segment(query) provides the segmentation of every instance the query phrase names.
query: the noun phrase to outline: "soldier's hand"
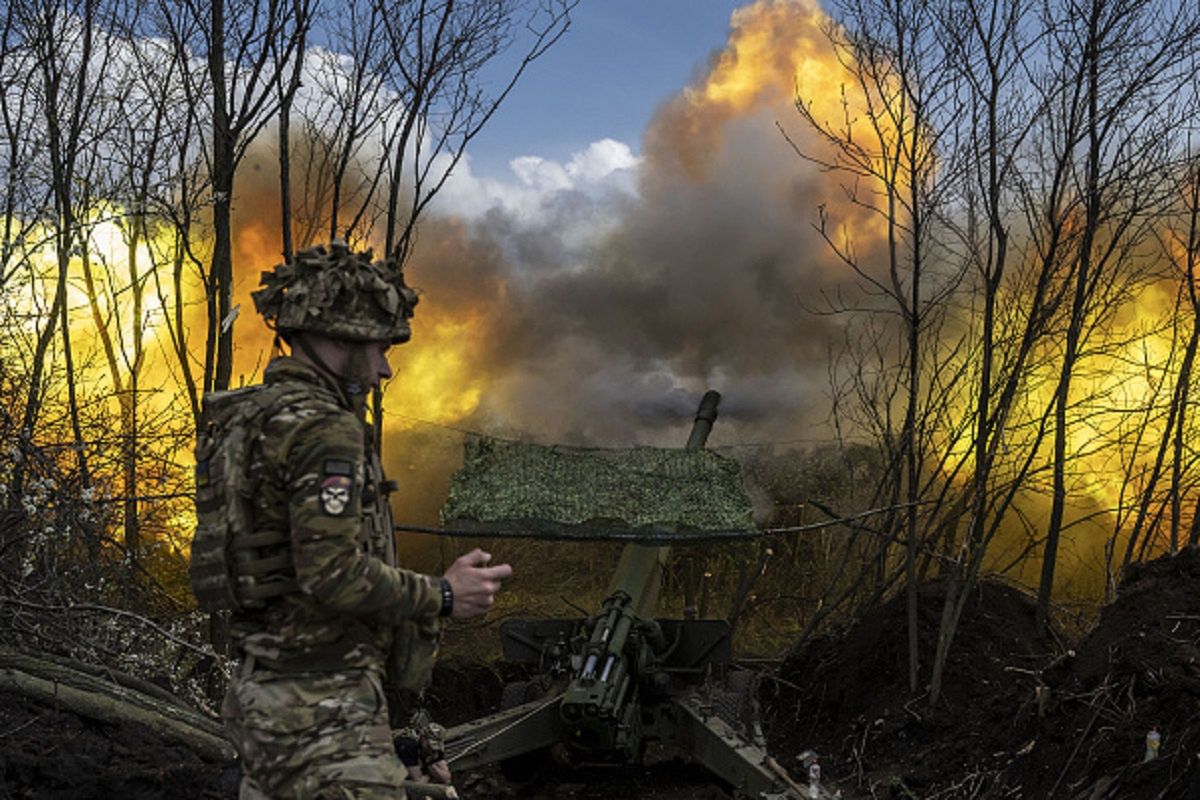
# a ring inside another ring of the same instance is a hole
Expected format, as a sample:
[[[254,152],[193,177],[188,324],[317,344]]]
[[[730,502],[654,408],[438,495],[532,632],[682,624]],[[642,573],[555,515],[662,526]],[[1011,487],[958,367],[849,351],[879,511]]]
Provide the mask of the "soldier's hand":
[[[452,617],[462,619],[474,617],[486,612],[494,602],[494,596],[500,588],[502,580],[512,575],[512,569],[510,565],[487,566],[492,556],[481,549],[477,548],[456,559],[443,576],[450,584],[454,596]]]
[[[453,777],[448,763],[444,758],[428,765],[429,780],[433,783],[448,785],[453,784]]]

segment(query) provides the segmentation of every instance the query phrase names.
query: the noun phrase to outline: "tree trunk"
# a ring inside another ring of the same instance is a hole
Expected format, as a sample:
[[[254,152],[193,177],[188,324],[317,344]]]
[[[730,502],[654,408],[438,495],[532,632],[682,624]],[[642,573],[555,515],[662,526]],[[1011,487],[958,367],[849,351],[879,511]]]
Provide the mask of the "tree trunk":
[[[218,391],[229,389],[232,370],[234,320],[230,317],[233,273],[232,253],[231,210],[234,175],[234,144],[229,115],[225,69],[225,0],[213,0],[211,11],[211,41],[208,60],[212,86],[213,130],[212,158],[213,248],[209,281],[210,327],[214,322],[217,330],[208,333],[216,339],[215,363],[206,364],[206,387]]]

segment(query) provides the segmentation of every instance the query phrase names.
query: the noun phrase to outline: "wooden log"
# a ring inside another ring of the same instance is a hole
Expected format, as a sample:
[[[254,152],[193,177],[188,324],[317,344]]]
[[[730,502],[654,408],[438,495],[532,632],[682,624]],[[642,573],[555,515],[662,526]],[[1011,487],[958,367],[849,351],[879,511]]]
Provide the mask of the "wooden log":
[[[234,750],[224,737],[221,724],[174,702],[167,702],[129,687],[117,684],[63,664],[12,651],[0,650],[0,689],[12,691],[89,718],[111,723],[129,723],[145,726],[160,736],[188,747],[203,758],[212,761],[226,761],[235,758]]]
[[[46,664],[51,664],[63,667],[136,691],[153,698],[189,710],[193,710],[183,700],[166,689],[154,683],[108,667],[52,654],[39,653],[35,656],[27,653],[0,648],[0,666],[10,666],[27,672],[45,677]]]
[[[154,710],[166,707],[168,714],[174,714],[216,735],[222,735],[222,728],[219,722],[195,710],[180,698],[157,685],[131,675],[105,667],[58,656],[36,654],[0,648],[0,668],[9,668],[52,681],[62,683],[89,691],[108,693],[132,703]]]

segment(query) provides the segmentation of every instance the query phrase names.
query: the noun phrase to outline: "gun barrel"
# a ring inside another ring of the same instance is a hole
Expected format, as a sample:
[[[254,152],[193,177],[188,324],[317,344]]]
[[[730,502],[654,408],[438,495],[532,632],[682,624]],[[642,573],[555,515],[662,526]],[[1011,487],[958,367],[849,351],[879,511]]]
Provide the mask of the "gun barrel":
[[[692,451],[702,449],[705,445],[717,417],[717,410],[721,397],[720,393],[714,390],[709,390],[704,395],[696,415],[692,431],[684,450]]]
[[[648,618],[652,616],[657,601],[662,570],[670,553],[670,547],[638,544],[634,543],[626,546],[621,557],[612,583],[609,588],[609,594],[622,591],[632,598],[631,611],[636,618]],[[717,417],[721,394],[714,390],[708,390],[699,405],[685,449],[693,451],[703,449]]]

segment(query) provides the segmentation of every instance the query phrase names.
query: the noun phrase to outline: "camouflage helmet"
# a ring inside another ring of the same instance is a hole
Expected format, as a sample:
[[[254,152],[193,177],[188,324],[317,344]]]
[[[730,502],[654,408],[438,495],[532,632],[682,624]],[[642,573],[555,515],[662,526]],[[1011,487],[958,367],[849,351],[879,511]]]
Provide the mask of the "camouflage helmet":
[[[336,240],[326,245],[319,245],[296,252],[291,259],[261,274],[261,288],[252,293],[254,304],[269,325],[282,334],[305,331],[343,340],[405,342],[412,336],[408,321],[418,300],[416,293],[405,284],[402,272],[393,260],[372,261],[372,251],[352,252],[344,242]]]

